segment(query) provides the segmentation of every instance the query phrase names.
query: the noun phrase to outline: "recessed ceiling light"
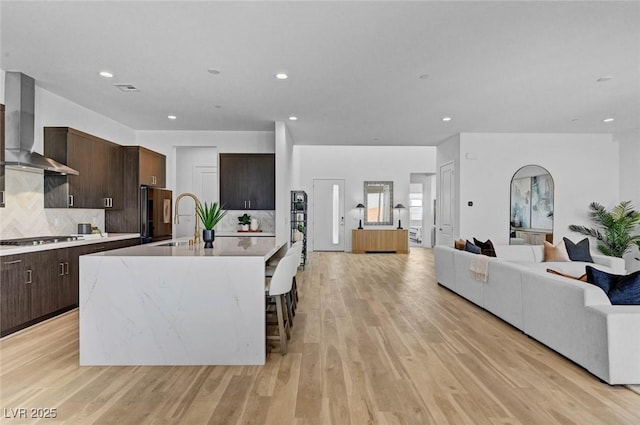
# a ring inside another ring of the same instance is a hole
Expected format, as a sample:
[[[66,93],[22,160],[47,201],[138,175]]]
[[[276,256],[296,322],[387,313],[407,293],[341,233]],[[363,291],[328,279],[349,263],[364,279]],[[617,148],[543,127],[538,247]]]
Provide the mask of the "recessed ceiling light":
[[[442,118],[443,123],[444,122],[448,122],[452,120],[452,118],[448,116],[446,116]]]
[[[292,121],[294,121],[298,120],[298,117],[294,116],[289,116],[288,119]]]
[[[167,118],[171,120],[174,120],[178,118],[174,115],[168,115]]]
[[[280,80],[284,80],[288,79],[288,75],[285,73],[277,73],[276,75],[275,73],[275,78]]]
[[[606,82],[611,80],[615,77],[611,76],[604,76],[600,77],[595,81],[600,82]]]
[[[220,74],[220,70],[213,68],[211,68],[207,70],[207,72],[214,75],[218,75]]]
[[[424,80],[429,78],[429,75],[427,74],[422,74],[419,76],[419,80],[420,79]]]
[[[101,76],[105,78],[113,78],[113,73],[106,71],[102,71],[98,74]]]
[[[615,121],[615,118],[610,118],[612,117],[603,119],[603,122],[607,123]]]

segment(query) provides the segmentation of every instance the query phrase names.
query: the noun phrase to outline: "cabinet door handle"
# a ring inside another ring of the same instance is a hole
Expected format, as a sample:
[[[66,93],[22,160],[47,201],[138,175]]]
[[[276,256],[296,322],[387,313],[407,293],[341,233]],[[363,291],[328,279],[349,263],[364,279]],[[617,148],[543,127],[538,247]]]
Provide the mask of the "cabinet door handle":
[[[74,204],[74,195],[69,195],[69,204],[68,206],[72,207]]]
[[[21,263],[22,260],[18,259],[18,260],[9,261],[7,262],[3,262],[4,265],[9,265]]]
[[[65,275],[69,275],[69,262],[66,262],[64,263],[65,267]]]
[[[31,284],[32,282],[32,269],[28,269],[27,272],[27,277],[26,284]]]
[[[0,204],[4,204],[5,202],[5,191],[0,191]]]
[[[60,274],[58,275],[63,276],[64,276],[65,272],[64,274],[64,264],[62,261],[60,264],[59,262],[60,268]]]
[[[103,205],[105,208],[108,207],[108,198],[103,198]]]
[[[249,209],[251,209],[251,202],[249,199],[248,203],[249,205]]]

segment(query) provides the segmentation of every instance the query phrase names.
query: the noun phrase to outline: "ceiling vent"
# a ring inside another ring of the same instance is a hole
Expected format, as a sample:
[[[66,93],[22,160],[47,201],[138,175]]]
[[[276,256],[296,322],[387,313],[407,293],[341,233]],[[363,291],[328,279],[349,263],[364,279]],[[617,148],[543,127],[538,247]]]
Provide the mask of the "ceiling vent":
[[[130,84],[114,84],[118,89],[124,92],[139,92],[139,90],[134,86]]]

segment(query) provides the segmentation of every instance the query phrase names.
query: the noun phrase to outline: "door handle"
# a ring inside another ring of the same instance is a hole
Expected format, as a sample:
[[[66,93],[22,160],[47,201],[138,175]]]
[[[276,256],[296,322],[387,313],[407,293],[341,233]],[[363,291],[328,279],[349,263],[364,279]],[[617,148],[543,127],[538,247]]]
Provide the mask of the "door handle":
[[[249,205],[249,209],[251,209],[251,202],[249,199],[248,203]]]
[[[64,276],[65,272],[64,274],[64,264],[62,261],[60,264],[59,262],[60,268],[60,274],[58,275],[63,276]]]
[[[27,272],[27,279],[26,284],[31,284],[32,282],[32,269],[28,269]]]
[[[69,275],[69,262],[66,262],[64,263],[65,267],[65,275]]]
[[[74,206],[74,195],[69,195],[69,205],[67,205],[71,207]]]

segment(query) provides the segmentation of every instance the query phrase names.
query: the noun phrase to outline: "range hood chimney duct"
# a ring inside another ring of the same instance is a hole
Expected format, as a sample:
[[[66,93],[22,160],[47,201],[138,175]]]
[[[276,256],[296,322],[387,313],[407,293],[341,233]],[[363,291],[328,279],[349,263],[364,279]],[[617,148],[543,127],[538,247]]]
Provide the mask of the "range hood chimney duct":
[[[35,83],[34,79],[20,72],[5,72],[5,116],[6,120],[5,131],[5,160],[1,165],[19,170],[36,169],[54,173],[78,175],[78,171],[33,151],[34,143],[34,127]]]

